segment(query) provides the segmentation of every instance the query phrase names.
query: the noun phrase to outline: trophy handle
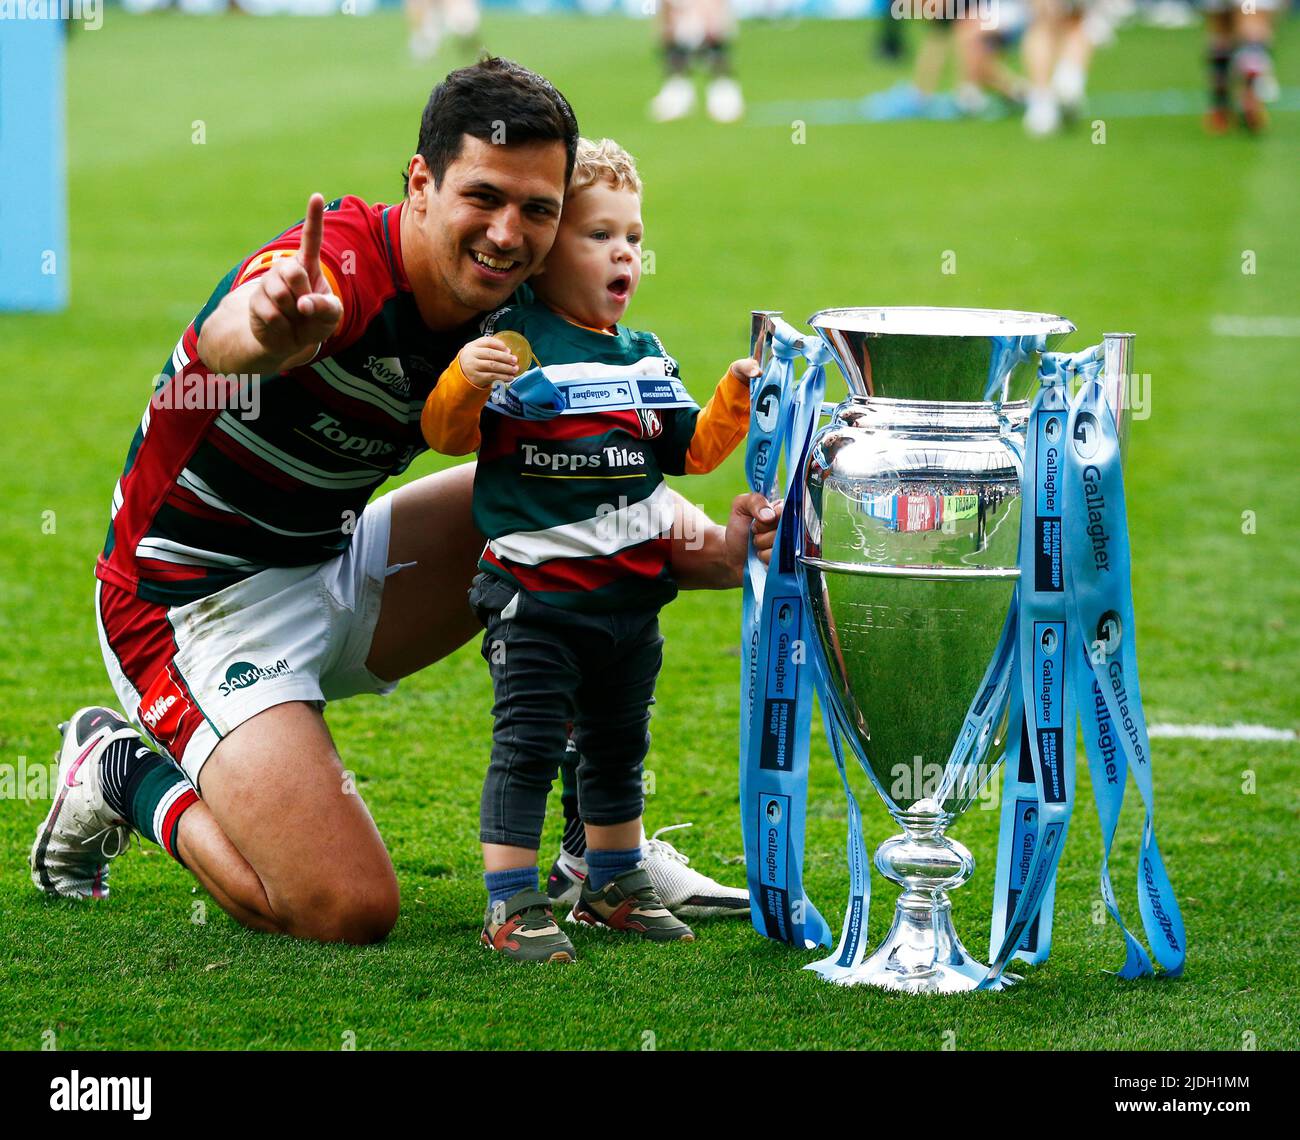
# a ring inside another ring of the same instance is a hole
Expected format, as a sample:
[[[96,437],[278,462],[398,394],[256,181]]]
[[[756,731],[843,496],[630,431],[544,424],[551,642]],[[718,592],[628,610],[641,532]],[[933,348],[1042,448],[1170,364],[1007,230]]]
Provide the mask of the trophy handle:
[[[1103,385],[1116,425],[1121,461],[1127,455],[1129,426],[1132,415],[1133,394],[1130,389],[1135,379],[1132,372],[1133,333],[1112,332],[1103,334]]]
[[[766,361],[774,328],[774,319],[783,317],[783,310],[751,310],[750,355],[762,367],[766,366]]]

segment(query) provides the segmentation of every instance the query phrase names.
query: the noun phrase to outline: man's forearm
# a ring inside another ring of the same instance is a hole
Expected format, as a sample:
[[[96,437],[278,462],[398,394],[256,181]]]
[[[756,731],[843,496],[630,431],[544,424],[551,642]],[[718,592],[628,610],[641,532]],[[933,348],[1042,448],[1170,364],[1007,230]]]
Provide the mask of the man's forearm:
[[[713,522],[704,512],[673,491],[677,504],[677,516],[673,539],[672,559],[673,575],[682,589],[726,589],[740,586],[742,582],[742,566],[731,556],[728,548],[726,527]]]

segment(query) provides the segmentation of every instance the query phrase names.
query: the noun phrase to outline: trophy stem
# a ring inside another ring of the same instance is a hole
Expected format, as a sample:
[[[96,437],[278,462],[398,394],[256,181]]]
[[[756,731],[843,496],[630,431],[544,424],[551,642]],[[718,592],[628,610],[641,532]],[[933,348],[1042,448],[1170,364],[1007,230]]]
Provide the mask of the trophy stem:
[[[972,957],[962,944],[953,927],[948,892],[964,883],[975,869],[972,853],[943,834],[950,820],[933,800],[923,800],[895,816],[904,832],[884,842],[876,852],[874,864],[886,878],[903,888],[890,930],[876,951],[839,981],[846,985],[868,984],[887,989],[913,993],[947,993],[974,990],[987,974],[987,967]]]

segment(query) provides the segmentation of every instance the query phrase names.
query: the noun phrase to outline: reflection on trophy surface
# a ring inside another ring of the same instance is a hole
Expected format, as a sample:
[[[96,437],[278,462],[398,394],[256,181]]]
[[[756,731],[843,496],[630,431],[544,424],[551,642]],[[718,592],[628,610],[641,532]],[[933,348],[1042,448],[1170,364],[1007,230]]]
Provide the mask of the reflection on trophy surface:
[[[809,319],[832,350],[849,383],[850,395],[812,442],[806,470],[801,563],[814,623],[842,720],[877,792],[904,833],[882,844],[874,859],[880,872],[903,888],[891,929],[879,949],[842,980],[913,992],[949,992],[976,988],[988,969],[968,954],[952,927],[947,890],[963,884],[975,866],[969,852],[943,831],[966,810],[1003,757],[1007,692],[981,691],[1011,604],[1017,578],[1021,475],[1025,428],[1041,350],[1053,350],[1075,326],[1059,316],[988,310],[889,308],[826,310]],[[975,698],[1000,704],[969,748],[955,748]]]

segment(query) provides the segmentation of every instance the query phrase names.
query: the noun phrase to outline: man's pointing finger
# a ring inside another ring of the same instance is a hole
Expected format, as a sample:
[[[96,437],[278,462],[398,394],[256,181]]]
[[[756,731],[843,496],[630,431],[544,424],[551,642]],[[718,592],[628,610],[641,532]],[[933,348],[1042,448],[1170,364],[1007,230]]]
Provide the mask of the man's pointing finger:
[[[309,277],[314,280],[319,271],[319,259],[322,241],[324,202],[322,194],[314,193],[309,199],[306,215],[301,233],[298,257]]]

